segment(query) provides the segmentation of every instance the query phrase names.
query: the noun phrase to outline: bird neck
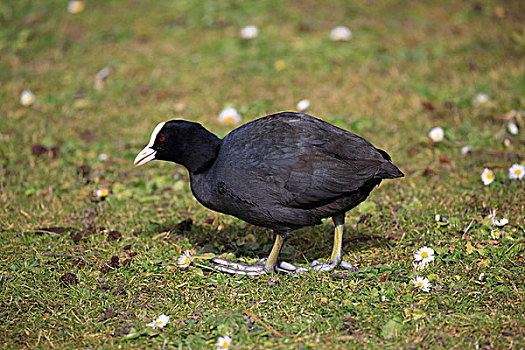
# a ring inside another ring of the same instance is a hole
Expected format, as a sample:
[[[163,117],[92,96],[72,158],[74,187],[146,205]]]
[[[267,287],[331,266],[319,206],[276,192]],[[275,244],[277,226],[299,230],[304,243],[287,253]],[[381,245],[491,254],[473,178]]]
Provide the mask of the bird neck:
[[[204,172],[212,166],[218,154],[222,141],[215,135],[204,128],[198,131],[198,135],[194,135],[186,145],[186,150],[180,153],[177,163],[179,163],[186,167],[191,174],[198,174]]]

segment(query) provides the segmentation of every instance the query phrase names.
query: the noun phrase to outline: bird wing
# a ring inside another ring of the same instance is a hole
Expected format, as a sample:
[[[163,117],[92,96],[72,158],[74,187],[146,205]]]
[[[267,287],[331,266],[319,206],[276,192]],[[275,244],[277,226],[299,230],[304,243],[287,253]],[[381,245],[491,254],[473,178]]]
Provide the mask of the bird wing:
[[[297,158],[295,163],[280,168],[281,176],[285,178],[282,193],[282,204],[294,207],[307,207],[339,197],[347,193],[353,192],[361,188],[368,182],[376,177],[383,165],[381,161],[367,159],[345,160],[336,158],[331,155],[330,155],[317,150],[302,154]]]
[[[250,197],[269,196],[286,206],[306,208],[344,195],[357,190],[374,178],[396,177],[394,173],[400,171],[388,161],[384,154],[361,137],[314,118],[296,114],[283,114],[276,117],[258,119],[257,132],[250,132],[249,128],[257,125],[251,123],[240,128],[231,137],[242,136],[244,148],[229,149],[225,157],[225,166],[231,173],[234,168],[243,168],[244,179],[242,184],[237,184],[236,188],[241,190],[239,195]],[[261,183],[265,183],[265,192],[261,193]],[[243,162],[236,162],[240,158]]]

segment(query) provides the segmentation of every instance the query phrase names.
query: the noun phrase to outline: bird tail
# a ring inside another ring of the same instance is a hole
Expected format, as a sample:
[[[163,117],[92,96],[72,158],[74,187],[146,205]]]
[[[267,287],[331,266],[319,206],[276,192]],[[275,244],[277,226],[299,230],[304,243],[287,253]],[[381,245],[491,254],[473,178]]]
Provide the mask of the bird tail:
[[[393,164],[389,161],[387,161],[382,163],[375,175],[374,178],[389,179],[404,177],[404,174]]]

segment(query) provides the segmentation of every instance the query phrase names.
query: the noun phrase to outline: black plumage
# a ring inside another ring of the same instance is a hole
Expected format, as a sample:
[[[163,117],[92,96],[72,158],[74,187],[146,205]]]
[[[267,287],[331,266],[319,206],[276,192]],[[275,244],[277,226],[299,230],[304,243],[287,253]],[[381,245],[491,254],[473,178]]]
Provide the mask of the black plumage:
[[[371,191],[381,180],[402,177],[402,172],[394,165],[386,152],[376,148],[363,138],[306,114],[283,112],[264,117],[248,123],[234,130],[221,140],[199,124],[180,120],[167,121],[153,136],[148,149],[155,152],[154,159],[176,162],[186,167],[189,172],[192,192],[201,204],[213,210],[232,215],[252,224],[267,227],[282,235],[298,228],[320,224],[322,218],[340,216],[366,199]],[[142,159],[139,154],[136,163]]]

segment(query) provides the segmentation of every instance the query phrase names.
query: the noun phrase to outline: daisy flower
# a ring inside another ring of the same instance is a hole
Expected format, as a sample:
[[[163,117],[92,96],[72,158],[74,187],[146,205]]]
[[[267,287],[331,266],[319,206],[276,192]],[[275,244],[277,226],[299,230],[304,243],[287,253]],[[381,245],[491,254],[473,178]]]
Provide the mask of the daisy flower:
[[[434,250],[431,248],[425,246],[416,251],[414,255],[414,259],[420,264],[418,265],[422,267],[433,261],[434,261]]]
[[[496,216],[496,210],[492,210],[492,211],[488,217],[492,219],[491,225],[494,226],[501,227],[505,226],[509,222],[507,218],[500,219],[497,217]]]
[[[501,230],[497,229],[493,229],[492,231],[491,229],[491,237],[496,240],[500,240],[498,239],[503,236],[503,232]]]
[[[350,287],[354,287],[358,285],[361,282],[357,279],[353,279],[355,280],[350,280],[348,284]]]
[[[470,145],[467,145],[461,148],[461,153],[462,155],[466,155],[467,153],[471,152],[472,148]]]
[[[74,0],[76,1],[70,1],[68,4],[68,5],[67,9],[69,13],[76,14],[82,12],[84,9],[85,5],[84,1],[78,0]]]
[[[493,171],[487,168],[485,168],[481,175],[481,177],[482,181],[485,186],[489,185],[494,181],[495,177]]]
[[[95,195],[97,195],[95,196],[101,199],[107,197],[109,193],[109,190],[106,188],[100,188],[98,189],[97,190]]]
[[[330,39],[333,41],[349,41],[352,37],[352,33],[348,27],[344,26],[338,26],[334,28],[333,28],[330,33]]]
[[[177,262],[178,267],[183,268],[189,267],[194,258],[193,257],[187,249],[178,259],[178,264]]]
[[[218,117],[220,123],[224,125],[233,125],[238,124],[240,123],[242,119],[240,115],[235,108],[224,108],[220,113]]]
[[[249,25],[244,27],[240,30],[240,36],[244,39],[252,39],[256,38],[259,34],[259,29],[257,26],[253,25]]]
[[[298,111],[304,111],[308,109],[310,105],[310,101],[308,99],[304,99],[298,102],[296,107]]]
[[[525,174],[525,168],[523,165],[517,164],[513,164],[509,169],[509,178],[512,179],[517,179],[521,180],[524,178]]]
[[[478,94],[474,97],[472,102],[473,106],[479,106],[486,105],[489,101],[489,97],[487,94],[481,93],[479,94]]]
[[[444,130],[440,127],[435,127],[431,129],[428,135],[434,143],[441,142],[444,138]]]
[[[20,102],[23,106],[32,106],[35,100],[35,95],[29,90],[24,90],[21,95]]]
[[[415,276],[417,277],[411,281],[414,285],[416,289],[419,289],[424,292],[429,292],[430,290],[431,285],[429,280],[425,276],[425,278],[419,276]]]
[[[161,329],[165,327],[170,321],[170,317],[165,315],[166,314],[161,314],[157,319],[152,322],[147,324],[146,326],[155,329]]]
[[[507,129],[509,133],[513,135],[517,135],[519,133],[519,129],[515,122],[511,121],[509,121],[507,125]]]
[[[232,339],[228,336],[223,336],[225,337],[219,337],[216,344],[217,350],[222,349],[228,349],[231,343]]]

